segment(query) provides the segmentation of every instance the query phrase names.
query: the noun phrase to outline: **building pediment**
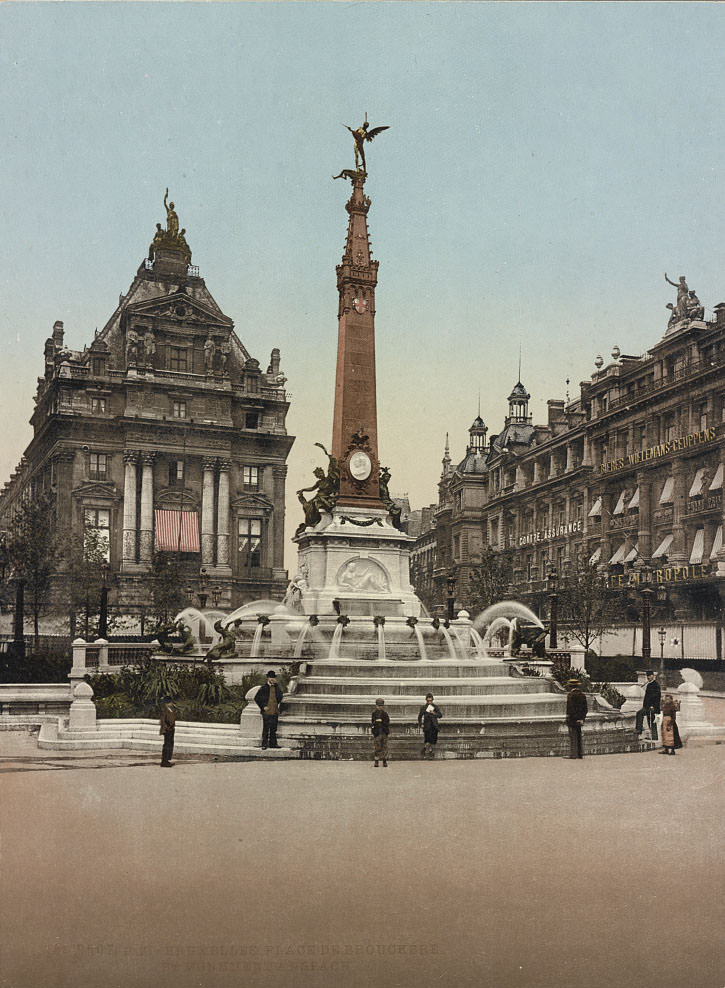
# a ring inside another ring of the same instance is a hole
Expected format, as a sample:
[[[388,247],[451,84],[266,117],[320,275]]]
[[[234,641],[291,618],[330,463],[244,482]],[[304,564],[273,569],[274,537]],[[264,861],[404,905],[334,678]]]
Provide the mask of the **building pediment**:
[[[269,514],[273,511],[273,503],[266,495],[259,493],[244,493],[232,499],[231,504],[232,509],[237,512],[250,512]]]
[[[180,320],[192,322],[200,322],[206,325],[213,325],[228,331],[233,325],[233,321],[229,318],[205,305],[184,292],[179,291],[172,294],[133,303],[127,306],[125,311],[126,319],[130,318],[167,319],[178,323]]]
[[[198,497],[193,491],[176,487],[169,487],[159,491],[156,496],[155,500],[157,508],[169,510],[187,510],[197,511],[199,506]]]
[[[121,496],[115,485],[111,482],[93,481],[85,481],[75,487],[72,493],[74,498],[81,500],[106,501],[119,501]]]

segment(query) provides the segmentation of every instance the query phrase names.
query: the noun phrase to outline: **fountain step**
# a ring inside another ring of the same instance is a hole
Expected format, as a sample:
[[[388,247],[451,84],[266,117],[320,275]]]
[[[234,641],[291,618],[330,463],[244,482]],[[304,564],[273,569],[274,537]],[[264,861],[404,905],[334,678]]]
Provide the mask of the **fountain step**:
[[[525,721],[532,715],[547,713],[564,718],[565,697],[553,694],[534,694],[517,696],[500,694],[480,696],[466,695],[439,697],[444,719],[448,716],[469,719],[485,719],[509,716]],[[299,696],[293,694],[285,699],[285,711],[294,716],[302,715],[324,721],[336,720],[362,708],[372,711],[374,700],[369,695],[349,694],[343,696],[307,695]],[[388,713],[393,717],[404,714],[409,718],[416,716],[421,704],[421,696],[417,695],[384,697]]]
[[[402,677],[394,681],[390,677],[366,676],[356,676],[353,683],[347,677],[325,677],[312,675],[300,678],[297,690],[293,695],[297,697],[313,694],[328,695],[348,695],[352,686],[357,693],[364,691],[372,697],[382,696],[419,695],[421,702],[425,695],[419,689],[420,678]],[[539,694],[545,691],[541,679],[536,677],[517,679],[502,677],[482,677],[479,681],[464,680],[460,677],[438,677],[435,682],[437,694],[448,696],[461,695],[477,696],[498,694],[521,695]]]
[[[463,662],[451,660],[433,662],[424,660],[415,660],[407,662],[396,660],[377,660],[364,665],[351,661],[347,663],[338,659],[316,660],[308,663],[307,676],[344,678],[354,682],[360,677],[391,678],[399,679],[404,678],[424,679],[459,678],[478,679],[506,676],[508,665],[496,660],[482,660],[478,662]],[[520,680],[511,677],[512,683]]]

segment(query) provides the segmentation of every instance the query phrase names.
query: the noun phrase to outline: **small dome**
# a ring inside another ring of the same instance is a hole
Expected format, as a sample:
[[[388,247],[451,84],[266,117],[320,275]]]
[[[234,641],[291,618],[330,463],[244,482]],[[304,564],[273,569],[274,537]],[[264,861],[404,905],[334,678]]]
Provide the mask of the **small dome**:
[[[514,387],[510,395],[508,401],[519,398],[528,400],[530,396],[525,387],[519,380]]]
[[[480,429],[486,429],[485,424],[479,414],[476,418],[472,424],[469,431]]]

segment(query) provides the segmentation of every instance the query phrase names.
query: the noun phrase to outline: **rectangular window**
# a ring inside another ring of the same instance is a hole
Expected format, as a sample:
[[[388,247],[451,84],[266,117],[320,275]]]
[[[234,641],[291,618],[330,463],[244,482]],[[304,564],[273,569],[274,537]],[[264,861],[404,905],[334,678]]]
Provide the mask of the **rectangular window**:
[[[186,401],[178,400],[174,400],[172,403],[172,418],[186,419],[187,415],[187,405]]]
[[[248,518],[238,518],[238,545],[240,565],[243,568],[261,568],[262,530],[262,519]]]
[[[107,478],[107,469],[108,459],[107,454],[99,453],[90,453],[89,458],[89,475],[90,479],[103,480]]]
[[[699,419],[699,428],[703,431],[707,429],[708,415],[707,403],[700,406]]]
[[[247,412],[245,416],[245,428],[250,429],[258,429],[258,421],[259,417],[257,412]]]
[[[89,546],[91,540],[89,536],[93,533],[93,543],[103,554],[105,560],[110,562],[110,509],[86,508],[84,512],[84,545]]]
[[[182,484],[184,479],[184,460],[174,460],[169,463],[169,485],[172,486]]]
[[[245,490],[258,490],[259,486],[259,468],[256,466],[243,466],[243,485]]]
[[[91,397],[91,412],[94,414],[105,414],[106,408],[106,399],[101,397]]]
[[[106,361],[105,357],[92,357],[92,372],[93,376],[101,376],[105,375],[106,369]]]
[[[670,413],[665,416],[664,423],[664,441],[670,441],[675,438],[676,430],[675,414]]]
[[[186,348],[173,347],[169,347],[169,371],[186,372],[188,369],[188,352]]]

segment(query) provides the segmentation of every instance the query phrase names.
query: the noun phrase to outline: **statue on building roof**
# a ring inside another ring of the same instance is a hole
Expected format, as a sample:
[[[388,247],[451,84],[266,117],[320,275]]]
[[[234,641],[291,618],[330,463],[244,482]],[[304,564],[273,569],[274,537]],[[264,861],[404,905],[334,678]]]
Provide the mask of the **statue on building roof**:
[[[677,301],[672,313],[678,320],[687,318],[689,291],[685,276],[680,276],[678,284],[674,282],[665,274],[665,279],[669,284],[677,289]]]
[[[352,135],[354,140],[355,161],[356,171],[366,173],[366,164],[364,146],[366,141],[371,141],[377,136],[385,130],[390,128],[387,125],[369,129],[369,125],[366,112],[364,123],[358,128],[354,129],[344,124]]]
[[[173,202],[168,202],[168,188],[163,199],[167,217],[167,229],[163,229],[161,223],[156,223],[156,231],[149,249],[149,260],[153,261],[158,250],[169,250],[180,254],[187,264],[191,264],[191,252],[185,236],[186,232],[185,228],[180,230],[178,215],[175,210]]]
[[[179,223],[178,216],[174,207],[175,206],[174,202],[167,203],[168,197],[168,187],[165,192],[164,200],[163,200],[167,216],[167,233],[176,238],[179,232]]]

